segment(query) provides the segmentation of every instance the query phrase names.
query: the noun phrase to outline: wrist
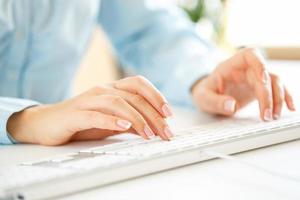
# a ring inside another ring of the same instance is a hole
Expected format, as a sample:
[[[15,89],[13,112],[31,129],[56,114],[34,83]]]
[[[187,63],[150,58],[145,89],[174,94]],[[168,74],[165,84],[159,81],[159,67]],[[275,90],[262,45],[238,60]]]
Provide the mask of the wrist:
[[[197,86],[201,84],[202,81],[203,83],[203,80],[207,78],[209,75],[204,75],[206,76],[203,76],[196,81],[191,87],[191,91],[190,89],[192,95],[194,94],[195,88],[197,91]]]
[[[10,116],[7,122],[7,131],[13,139],[19,142],[24,143],[37,143],[37,141],[34,135],[34,131],[30,129],[32,121],[31,119],[32,115],[35,111],[34,110],[39,106],[34,106],[25,109],[21,111],[15,113]]]

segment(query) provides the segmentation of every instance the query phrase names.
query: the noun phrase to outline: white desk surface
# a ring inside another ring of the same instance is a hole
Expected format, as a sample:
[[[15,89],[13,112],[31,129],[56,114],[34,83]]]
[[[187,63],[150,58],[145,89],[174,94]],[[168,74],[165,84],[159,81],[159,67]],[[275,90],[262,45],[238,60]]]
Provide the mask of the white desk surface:
[[[176,200],[187,199],[228,199],[232,200],[239,199],[251,200],[256,199],[270,199],[274,200],[285,199],[300,199],[300,182],[289,181],[263,173],[259,171],[249,167],[228,161],[218,159],[187,166],[111,185],[68,196],[60,199],[74,200],[85,199],[125,200],[140,199],[146,200],[161,199],[172,199]],[[246,160],[277,171],[298,177],[300,177],[300,140],[260,149],[236,155],[237,158]],[[127,135],[120,135],[101,141],[74,143],[58,147],[46,147],[35,145],[26,145],[4,146],[0,146],[0,167],[14,165],[20,162],[34,160],[48,156],[57,155],[104,144],[132,138],[137,136]],[[296,98],[296,106],[299,107],[300,94],[297,90],[299,89],[300,62],[272,61],[270,64],[270,69],[281,74],[284,81]],[[218,118],[206,114],[180,108],[176,108],[175,113],[175,117],[170,121],[171,127],[175,130],[218,120]],[[254,103],[236,115],[238,116],[258,116],[258,109],[256,103]]]

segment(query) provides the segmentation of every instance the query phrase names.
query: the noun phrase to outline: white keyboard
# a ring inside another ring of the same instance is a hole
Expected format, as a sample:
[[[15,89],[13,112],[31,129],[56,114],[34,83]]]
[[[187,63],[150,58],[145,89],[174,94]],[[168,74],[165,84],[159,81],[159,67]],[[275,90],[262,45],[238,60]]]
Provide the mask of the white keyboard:
[[[168,169],[214,158],[213,156],[204,154],[203,150],[210,149],[214,149],[227,154],[231,154],[275,144],[293,140],[300,138],[300,116],[294,115],[275,121],[269,122],[262,122],[258,120],[244,119],[235,120],[231,119],[205,125],[177,132],[171,141],[163,141],[157,137],[150,140],[137,139],[101,146],[51,158],[46,158],[38,161],[22,163],[17,166],[7,168],[0,171],[0,199],[44,199],[69,194],[73,192],[104,185]]]

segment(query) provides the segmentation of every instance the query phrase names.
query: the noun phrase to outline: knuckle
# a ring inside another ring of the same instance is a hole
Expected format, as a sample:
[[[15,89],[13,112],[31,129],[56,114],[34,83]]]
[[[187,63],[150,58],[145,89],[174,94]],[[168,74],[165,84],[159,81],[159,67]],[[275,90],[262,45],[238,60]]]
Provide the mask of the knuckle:
[[[90,91],[92,93],[97,94],[101,94],[104,89],[102,86],[95,86],[91,88]]]
[[[146,124],[146,123],[143,118],[143,117],[137,114],[138,115],[134,115],[133,118],[133,125],[139,129],[143,130]]]
[[[280,81],[280,79],[278,75],[274,74],[271,75],[274,82],[279,83]]]
[[[144,76],[138,75],[133,77],[135,81],[139,84],[146,84],[147,82],[147,80]]]
[[[133,98],[134,103],[139,104],[146,104],[146,102],[144,98],[142,96],[138,95],[135,95],[131,98]]]
[[[130,118],[132,118],[133,123],[136,124],[146,124],[146,122],[143,117],[142,114],[141,115],[138,111],[134,111],[130,113]]]
[[[244,48],[244,53],[245,55],[250,57],[254,57],[257,62],[257,64],[256,65],[263,70],[265,69],[265,60],[263,56],[259,50],[256,48],[250,47],[245,49]]]
[[[153,117],[155,122],[156,123],[160,126],[164,126],[163,127],[167,125],[167,121],[166,123],[165,119],[164,119],[159,115],[157,114]]]
[[[255,55],[259,53],[259,50],[256,48],[252,47],[248,47],[243,49],[243,53],[247,54],[248,55]]]
[[[124,101],[121,97],[117,96],[111,95],[109,98],[112,103],[115,104],[123,104],[124,102]]]
[[[111,102],[113,104],[118,104],[116,105],[123,104],[124,104],[125,100],[123,100],[123,98],[119,96],[115,95],[108,94],[104,94],[100,96],[101,100],[107,102]]]
[[[262,69],[260,70],[265,70],[265,65],[260,59],[257,64],[258,68]]]

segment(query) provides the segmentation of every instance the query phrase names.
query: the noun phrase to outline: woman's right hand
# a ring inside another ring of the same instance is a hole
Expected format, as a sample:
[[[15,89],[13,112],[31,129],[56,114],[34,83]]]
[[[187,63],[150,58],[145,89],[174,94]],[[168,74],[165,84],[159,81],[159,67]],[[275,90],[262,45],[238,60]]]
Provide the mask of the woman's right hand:
[[[159,91],[147,80],[140,76],[136,76],[123,79],[106,86],[101,86],[93,88],[73,98],[57,104],[43,105],[31,107],[12,115],[9,119],[7,125],[7,129],[13,138],[20,142],[27,143],[34,143],[46,145],[60,145],[68,142],[72,140],[82,140],[101,139],[111,135],[126,132],[131,132],[136,133],[146,139],[158,134],[163,140],[168,140],[173,136],[167,123],[165,118],[172,116],[169,104]]]

